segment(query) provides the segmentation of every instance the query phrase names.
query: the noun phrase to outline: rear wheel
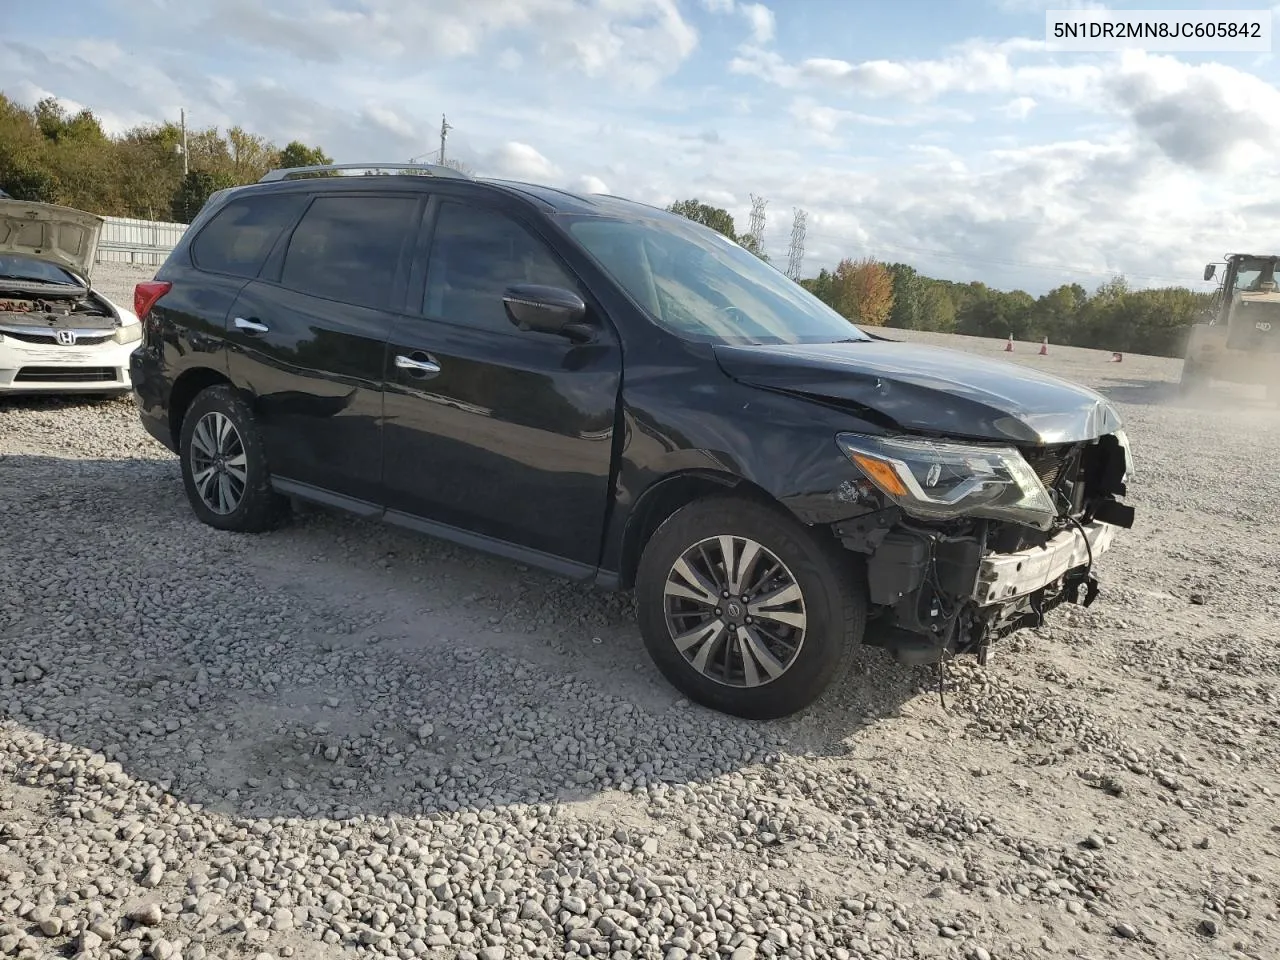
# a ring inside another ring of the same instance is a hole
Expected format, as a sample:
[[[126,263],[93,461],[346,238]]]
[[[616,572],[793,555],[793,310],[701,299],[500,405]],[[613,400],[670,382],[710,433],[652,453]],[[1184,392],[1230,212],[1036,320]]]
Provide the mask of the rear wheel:
[[[230,385],[210,386],[196,396],[183,418],[179,448],[184,485],[193,510],[201,521],[215,528],[239,532],[261,532],[275,527],[287,512],[287,500],[272,491],[265,447],[252,411]]]
[[[832,683],[842,678],[863,635],[866,615],[865,592],[852,557],[833,541],[828,542],[776,509],[741,497],[718,497],[697,501],[676,512],[660,526],[646,546],[638,569],[636,592],[642,634],[649,653],[667,680],[693,701],[718,711],[751,719],[771,719],[790,715],[814,703]]]

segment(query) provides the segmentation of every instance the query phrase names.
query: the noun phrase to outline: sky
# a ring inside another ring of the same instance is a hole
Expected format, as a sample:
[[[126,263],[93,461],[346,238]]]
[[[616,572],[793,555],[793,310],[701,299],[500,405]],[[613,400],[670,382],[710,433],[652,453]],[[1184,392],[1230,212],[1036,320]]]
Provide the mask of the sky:
[[[929,275],[1039,293],[1073,281],[1091,289],[1118,273],[1135,286],[1183,285],[1202,290],[1202,266],[1233,250],[1277,251],[1280,198],[1270,196],[1280,164],[1280,63],[1272,53],[1065,53],[1046,49],[1044,10],[1101,6],[1089,0],[243,0],[64,0],[56,4],[3,0],[0,92],[29,105],[46,96],[93,109],[109,131],[186,116],[191,127],[240,125],[281,145],[295,138],[321,147],[339,162],[434,160],[442,115],[448,116],[447,153],[483,175],[515,178],[586,192],[607,192],[659,205],[691,197],[728,209],[745,232],[753,194],[766,199],[765,249],[784,267],[796,208],[807,211],[804,275],[849,256],[908,263]],[[1115,9],[1270,9],[1256,0],[1157,0],[1106,5]]]

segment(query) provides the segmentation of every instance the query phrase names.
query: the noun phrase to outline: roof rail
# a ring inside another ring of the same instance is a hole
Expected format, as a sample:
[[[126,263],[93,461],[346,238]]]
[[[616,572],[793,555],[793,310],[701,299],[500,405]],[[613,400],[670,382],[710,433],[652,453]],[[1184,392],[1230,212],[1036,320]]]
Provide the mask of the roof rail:
[[[336,173],[342,171],[365,171],[384,170],[392,172],[460,179],[473,179],[468,175],[450,167],[438,164],[390,163],[371,163],[367,164],[329,164],[299,167],[274,169],[260,178],[259,183],[283,181],[304,175],[315,174]]]

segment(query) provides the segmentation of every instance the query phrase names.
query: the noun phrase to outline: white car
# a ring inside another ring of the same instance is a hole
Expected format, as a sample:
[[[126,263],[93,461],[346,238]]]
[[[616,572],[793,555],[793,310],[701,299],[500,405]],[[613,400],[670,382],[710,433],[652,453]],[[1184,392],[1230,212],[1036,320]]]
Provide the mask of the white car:
[[[129,356],[141,338],[141,326],[134,312],[115,303],[93,288],[90,277],[104,220],[86,212],[50,204],[0,198],[0,394],[89,393],[123,395],[130,392]]]

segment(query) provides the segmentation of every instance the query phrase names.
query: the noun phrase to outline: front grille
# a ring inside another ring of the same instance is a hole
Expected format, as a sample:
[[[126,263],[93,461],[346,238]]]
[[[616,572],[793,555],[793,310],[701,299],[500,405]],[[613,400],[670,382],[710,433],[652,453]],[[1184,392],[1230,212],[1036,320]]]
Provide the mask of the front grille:
[[[118,379],[116,368],[106,367],[69,367],[47,366],[28,366],[20,369],[14,378],[14,382],[111,382]]]
[[[20,333],[7,330],[0,332],[0,337],[9,338],[23,342],[44,345],[57,345],[55,330],[51,329],[46,331]],[[113,334],[108,334],[90,336],[84,335],[78,336],[74,345],[98,345],[112,339]]]

